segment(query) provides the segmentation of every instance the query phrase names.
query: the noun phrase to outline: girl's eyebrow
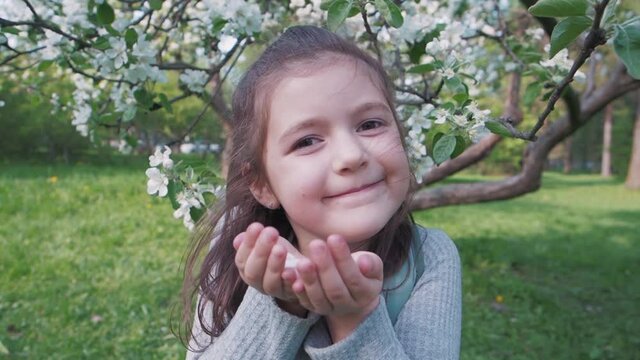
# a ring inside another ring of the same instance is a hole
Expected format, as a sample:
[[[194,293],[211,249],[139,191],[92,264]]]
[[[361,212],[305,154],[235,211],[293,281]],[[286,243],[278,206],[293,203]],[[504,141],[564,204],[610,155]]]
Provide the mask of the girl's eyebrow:
[[[284,140],[288,137],[302,130],[316,126],[318,123],[322,122],[323,118],[321,117],[311,117],[299,122],[293,126],[287,129],[280,137],[280,141]],[[350,116],[354,117],[362,113],[373,110],[383,111],[391,114],[389,107],[385,103],[377,101],[371,101],[360,104],[356,107],[350,112]]]

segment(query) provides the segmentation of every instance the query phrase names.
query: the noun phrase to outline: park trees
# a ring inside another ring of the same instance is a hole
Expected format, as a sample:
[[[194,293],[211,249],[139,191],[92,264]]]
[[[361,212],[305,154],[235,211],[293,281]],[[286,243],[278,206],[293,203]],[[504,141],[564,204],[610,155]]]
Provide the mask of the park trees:
[[[45,70],[70,80],[74,85],[71,122],[78,132],[98,143],[104,140],[97,129],[106,129],[134,145],[136,129],[145,114],[162,111],[171,114],[176,104],[189,98],[199,98],[203,106],[176,137],[161,145],[171,146],[182,142],[212,109],[227,130],[230,116],[228,93],[252,55],[291,24],[323,24],[369,49],[385,65],[396,86],[399,113],[408,131],[407,143],[421,187],[415,195],[415,209],[510,198],[538,189],[545,160],[551,149],[575,132],[612,101],[640,87],[640,16],[615,0],[569,0],[473,1],[311,0],[276,1],[206,0],[0,0],[0,70],[4,76],[19,76],[27,82]],[[218,176],[210,171],[198,172],[183,164],[155,160],[169,157],[169,148],[159,148],[152,156],[151,170],[147,170],[150,194],[166,195],[188,228],[220,190]],[[518,173],[499,181],[427,187],[485,158],[505,136],[527,141]],[[581,70],[596,49],[609,43],[617,55],[607,58],[613,70],[608,78],[597,82]],[[169,92],[162,84],[175,80],[179,93]],[[505,93],[499,107],[494,106],[501,93]],[[564,111],[557,109],[562,99]]]

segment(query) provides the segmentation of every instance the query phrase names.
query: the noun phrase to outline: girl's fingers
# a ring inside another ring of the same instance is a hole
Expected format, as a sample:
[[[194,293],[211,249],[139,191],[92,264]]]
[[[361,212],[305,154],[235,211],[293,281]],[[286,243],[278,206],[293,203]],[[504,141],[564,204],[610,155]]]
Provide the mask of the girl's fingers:
[[[317,268],[317,272],[322,288],[327,299],[332,305],[333,308],[339,308],[346,305],[352,306],[354,301],[342,278],[341,274],[336,267],[332,256],[324,241],[314,240],[309,245],[310,255]],[[356,268],[354,271],[358,271]]]
[[[305,287],[301,278],[299,278],[292,284],[292,289],[300,304],[300,305],[309,310],[317,313],[317,311],[311,302],[305,290]]]
[[[372,253],[363,251],[352,254],[354,255],[354,259],[362,274],[366,277],[370,279],[375,280],[382,281],[383,277],[383,265],[382,261],[379,257]]]
[[[253,223],[248,226],[246,231],[238,235],[234,240],[234,245],[238,244],[238,246],[235,258],[235,263],[239,270],[241,275],[243,275],[245,266],[248,258],[254,246],[258,236],[264,228],[262,224],[258,223]]]
[[[347,243],[340,235],[330,235],[327,239],[327,245],[333,258],[336,267],[346,287],[353,298],[358,299],[363,295],[368,294],[368,282],[361,272],[358,266],[352,257]]]
[[[255,245],[252,250],[247,259],[244,271],[244,280],[250,285],[255,287],[259,290],[262,290],[263,279],[266,270],[267,264],[272,248],[278,240],[278,232],[274,228],[268,227],[263,229],[255,243]]]
[[[293,285],[297,278],[296,273],[294,269],[283,269],[281,276],[283,283],[283,289],[284,295],[286,299],[296,299],[295,291],[294,293],[293,289]]]
[[[282,299],[284,292],[283,283],[283,279],[281,278],[281,274],[284,268],[284,260],[286,256],[286,250],[281,245],[277,244],[273,246],[267,262],[266,269],[263,279],[263,290],[268,294]]]
[[[316,271],[315,265],[309,259],[303,258],[298,261],[297,267],[298,273],[300,276],[304,285],[304,289],[309,302],[312,307],[314,312],[321,314],[328,314],[332,309],[332,307],[325,295]],[[294,291],[298,294],[298,288],[294,288]]]

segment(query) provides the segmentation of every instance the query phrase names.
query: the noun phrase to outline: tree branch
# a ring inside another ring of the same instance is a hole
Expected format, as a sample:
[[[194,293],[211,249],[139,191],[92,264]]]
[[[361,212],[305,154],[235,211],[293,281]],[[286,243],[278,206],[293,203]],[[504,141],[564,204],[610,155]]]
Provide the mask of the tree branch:
[[[16,22],[0,18],[0,26],[4,27],[5,26],[28,26],[36,28],[47,29],[73,41],[77,43],[82,47],[90,47],[90,44],[74,36],[63,31],[54,25],[39,19],[39,18],[34,21],[22,21]]]
[[[501,136],[493,134],[489,134],[477,143],[467,148],[463,153],[456,157],[446,161],[423,175],[422,180],[422,185],[425,186],[434,183],[454,174],[480,161],[489,155],[497,144],[502,140]],[[507,99],[504,111],[502,117],[506,118],[510,118],[513,123],[517,124],[522,121],[523,115],[519,107],[521,80],[521,73],[514,72],[511,76],[511,80],[507,94]]]
[[[46,46],[42,46],[26,51],[20,51],[13,49],[8,46],[4,46],[15,52],[15,54],[13,55],[8,56],[0,62],[0,66],[6,65],[7,64],[16,58],[20,56],[30,54],[41,50],[45,48],[46,48]]]
[[[382,55],[377,39],[377,34],[373,32],[369,24],[368,19],[368,18],[364,5],[362,5],[360,9],[360,12],[363,19],[365,28],[370,37],[370,39],[373,45],[376,52],[377,58],[381,65],[383,64],[383,59]]]
[[[640,80],[633,79],[626,72],[624,65],[619,64],[609,81],[583,100],[579,115],[579,121],[573,125],[568,115],[551,124],[536,142],[529,143],[524,154],[522,169],[520,173],[502,180],[469,184],[454,184],[431,189],[423,189],[416,193],[411,206],[413,210],[452,205],[475,203],[513,198],[537,190],[540,186],[545,160],[553,147],[587,123],[592,117],[609,103],[627,93],[640,88]]]

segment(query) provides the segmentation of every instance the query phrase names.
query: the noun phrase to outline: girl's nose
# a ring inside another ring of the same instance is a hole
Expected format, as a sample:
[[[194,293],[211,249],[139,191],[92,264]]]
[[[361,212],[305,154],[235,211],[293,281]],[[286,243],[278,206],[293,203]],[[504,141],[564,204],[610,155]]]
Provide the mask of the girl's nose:
[[[353,136],[346,136],[335,140],[336,142],[334,151],[333,168],[334,172],[340,174],[342,173],[355,171],[362,167],[366,166],[369,160],[367,150],[363,144],[358,139]]]

